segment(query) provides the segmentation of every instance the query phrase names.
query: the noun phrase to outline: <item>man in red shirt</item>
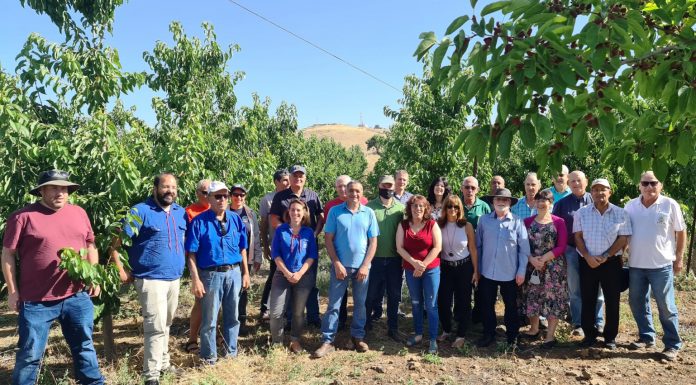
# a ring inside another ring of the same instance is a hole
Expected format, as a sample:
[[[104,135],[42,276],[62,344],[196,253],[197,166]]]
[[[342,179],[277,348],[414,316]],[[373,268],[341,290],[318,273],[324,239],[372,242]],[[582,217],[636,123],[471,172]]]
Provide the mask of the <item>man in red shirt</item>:
[[[189,205],[185,208],[188,218],[189,223],[199,214],[209,209],[210,205],[208,201],[208,188],[211,182],[211,179],[203,179],[198,182],[195,193],[197,201]]]
[[[80,282],[69,279],[67,272],[58,268],[60,261],[60,250],[69,247],[77,250],[88,249],[87,260],[94,265],[99,261],[94,236],[88,216],[82,208],[68,203],[68,195],[77,190],[80,186],[69,181],[69,173],[57,169],[40,173],[37,186],[29,192],[42,199],[11,214],[8,219],[4,236],[2,254],[2,270],[8,289],[8,303],[10,310],[19,312],[18,323],[19,339],[12,384],[35,384],[53,320],[60,321],[64,337],[72,353],[77,382],[81,384],[104,384],[104,379],[100,372],[92,339],[94,310],[90,295],[99,295],[99,287],[87,288]],[[19,275],[15,266],[19,260]]]

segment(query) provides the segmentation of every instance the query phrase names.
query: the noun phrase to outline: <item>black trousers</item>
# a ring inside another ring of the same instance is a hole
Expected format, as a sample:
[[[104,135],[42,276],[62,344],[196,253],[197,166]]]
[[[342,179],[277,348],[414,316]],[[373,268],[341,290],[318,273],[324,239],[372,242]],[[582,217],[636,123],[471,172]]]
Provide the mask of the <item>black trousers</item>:
[[[591,339],[595,339],[598,335],[598,331],[596,327],[596,307],[598,292],[600,285],[604,294],[606,315],[603,336],[606,341],[613,341],[617,337],[619,322],[620,290],[622,267],[621,256],[615,256],[609,258],[606,262],[594,269],[589,266],[585,259],[581,257],[579,262],[580,284],[582,302],[581,315],[581,326],[586,338]]]
[[[275,274],[277,267],[275,261],[271,259],[270,264],[270,271],[264,286],[260,307],[260,313],[262,314],[268,310],[268,304],[272,283],[273,277]]]
[[[444,261],[441,264],[441,269],[440,284],[438,294],[438,312],[443,331],[450,334],[452,330],[452,304],[454,299],[455,318],[458,322],[457,333],[457,337],[465,337],[467,331],[471,323],[471,305],[473,266],[471,260],[456,266],[447,265]]]
[[[506,328],[507,339],[509,343],[515,341],[519,333],[519,318],[517,310],[517,286],[515,280],[507,281],[497,281],[481,276],[479,284],[479,288],[481,303],[481,314],[483,326],[483,332],[484,336],[495,337],[495,330],[497,323],[495,311],[495,304],[499,287],[504,304],[504,321]]]

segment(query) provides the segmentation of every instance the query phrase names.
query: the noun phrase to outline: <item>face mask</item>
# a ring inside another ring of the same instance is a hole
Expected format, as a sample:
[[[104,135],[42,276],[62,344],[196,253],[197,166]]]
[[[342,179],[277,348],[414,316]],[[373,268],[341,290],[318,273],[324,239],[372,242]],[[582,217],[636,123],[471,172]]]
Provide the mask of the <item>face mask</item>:
[[[389,199],[393,197],[394,195],[394,190],[390,189],[380,188],[379,191],[380,198],[381,197],[385,199]]]

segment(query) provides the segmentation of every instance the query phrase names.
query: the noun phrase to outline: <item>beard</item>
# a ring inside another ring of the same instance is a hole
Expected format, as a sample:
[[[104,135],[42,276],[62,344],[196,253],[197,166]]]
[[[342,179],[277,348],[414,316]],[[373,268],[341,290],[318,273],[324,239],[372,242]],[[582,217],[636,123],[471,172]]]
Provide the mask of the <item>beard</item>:
[[[170,192],[166,192],[162,194],[158,193],[157,192],[156,198],[157,196],[157,200],[162,207],[167,207],[174,203],[175,199],[174,195]]]

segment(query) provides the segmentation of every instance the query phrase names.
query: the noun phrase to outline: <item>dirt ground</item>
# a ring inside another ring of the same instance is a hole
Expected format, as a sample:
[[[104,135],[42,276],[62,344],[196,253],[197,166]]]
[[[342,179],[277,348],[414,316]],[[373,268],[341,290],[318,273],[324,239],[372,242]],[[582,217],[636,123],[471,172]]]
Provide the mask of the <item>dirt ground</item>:
[[[581,350],[574,346],[568,325],[562,322],[558,332],[559,345],[549,352],[541,350],[538,342],[522,346],[515,352],[505,351],[501,335],[498,345],[483,349],[476,348],[473,342],[480,334],[480,327],[474,327],[468,337],[469,343],[459,350],[453,349],[449,343],[441,343],[439,355],[425,354],[426,345],[410,349],[387,338],[385,318],[380,319],[366,338],[372,351],[363,354],[342,349],[320,360],[311,360],[308,352],[321,345],[317,328],[307,327],[303,341],[306,353],[295,356],[282,347],[269,347],[268,324],[257,321],[259,300],[263,280],[262,276],[256,276],[250,294],[251,334],[240,339],[241,354],[235,359],[222,360],[212,368],[199,366],[196,355],[184,352],[182,348],[188,333],[188,314],[192,301],[187,282],[182,288],[179,309],[173,326],[170,347],[174,363],[184,371],[178,379],[167,376],[162,379],[162,384],[198,384],[202,385],[233,384],[423,384],[608,384],[696,384],[696,291],[676,292],[684,347],[675,363],[660,360],[661,342],[653,351],[629,351],[626,346],[635,338],[636,329],[624,297],[622,302],[620,335],[617,340],[620,346],[615,352],[601,349]],[[109,384],[141,384],[140,373],[142,366],[142,321],[133,290],[123,290],[124,306],[115,321],[115,333],[118,359],[115,363],[100,362]],[[53,327],[39,383],[44,384],[72,384],[70,354],[58,327]],[[16,314],[9,312],[4,302],[0,308],[0,384],[9,383],[13,366],[17,339]],[[399,320],[399,327],[405,333],[412,331],[411,316]],[[336,340],[340,349],[349,340],[348,331],[342,330]],[[96,331],[95,341],[98,352],[102,351],[102,332]]]

